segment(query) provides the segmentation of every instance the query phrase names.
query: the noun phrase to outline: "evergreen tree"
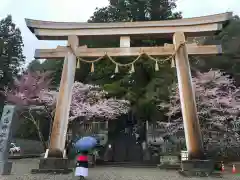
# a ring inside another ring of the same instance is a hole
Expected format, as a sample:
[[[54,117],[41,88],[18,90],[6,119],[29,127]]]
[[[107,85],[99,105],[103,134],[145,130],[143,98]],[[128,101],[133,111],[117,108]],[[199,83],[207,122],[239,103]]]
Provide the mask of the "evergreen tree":
[[[13,80],[21,70],[21,65],[25,62],[25,58],[23,54],[23,43],[21,33],[20,31],[12,21],[12,17],[10,15],[0,21],[0,59],[1,57],[0,64],[0,70],[2,75],[0,83],[0,87],[6,86],[13,82]]]
[[[159,72],[154,72],[154,63],[146,58],[142,58],[135,66],[136,72],[130,75],[126,72],[130,69],[121,69],[119,74],[113,76],[115,65],[110,62],[100,62],[96,68],[96,72],[88,76],[86,80],[95,83],[103,85],[106,90],[111,94],[109,95],[122,96],[131,101],[133,112],[140,118],[147,120],[152,120],[165,116],[160,112],[158,110],[156,104],[159,103],[160,99],[165,99],[168,95],[168,88],[175,79],[175,69],[170,69],[170,65],[168,63],[162,64]],[[96,10],[88,22],[100,23],[98,22],[116,22],[139,21],[165,20],[181,18],[181,13],[179,12],[173,13],[173,9],[176,8],[175,0],[110,0],[110,5]],[[165,43],[172,43],[172,39],[148,40],[150,39],[142,40],[131,39],[131,46],[151,46],[162,45]],[[99,47],[119,47],[119,40],[114,39],[110,41],[91,42],[87,45]],[[131,62],[133,58],[116,58],[117,61],[123,63]]]
[[[50,59],[52,60],[46,60],[43,62],[42,63],[38,60],[34,60],[27,66],[28,71],[33,72],[38,72],[36,71],[43,72],[51,72],[52,79],[51,84],[51,88],[55,89],[59,86],[61,78],[63,64],[63,60],[54,60]]]
[[[144,21],[155,20],[153,21],[160,20],[173,19],[177,19],[182,17],[180,12],[177,12],[173,13],[173,9],[177,8],[176,7],[176,0],[110,0],[110,5],[106,7],[98,9],[94,12],[93,16],[91,17],[89,21],[92,22],[112,22],[133,21]]]
[[[25,59],[24,55],[23,54],[23,43],[21,33],[20,31],[12,21],[12,19],[11,15],[8,15],[7,17],[1,20],[0,21],[0,90],[7,88],[12,84],[14,79],[18,74],[21,70],[22,64],[24,63]],[[0,100],[0,114],[1,114],[3,102],[4,102],[4,99],[1,95]]]
[[[195,58],[197,63],[193,63],[192,65],[198,69],[205,72],[209,70],[210,69],[219,69],[231,75],[235,80],[236,85],[240,85],[240,78],[239,74],[240,66],[239,59],[240,61],[240,33],[239,35],[240,27],[240,20],[238,16],[235,16],[222,31],[217,35],[212,37],[198,38],[198,42],[202,44],[207,44],[211,45],[214,44],[218,45],[222,45],[223,53],[222,55],[218,56],[197,57]]]

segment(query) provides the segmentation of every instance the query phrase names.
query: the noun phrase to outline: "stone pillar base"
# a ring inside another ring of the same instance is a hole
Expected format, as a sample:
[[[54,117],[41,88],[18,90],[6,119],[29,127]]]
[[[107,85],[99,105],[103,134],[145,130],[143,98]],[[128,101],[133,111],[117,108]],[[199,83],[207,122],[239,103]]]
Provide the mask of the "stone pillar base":
[[[12,166],[12,162],[0,162],[0,175],[10,175],[11,174]]]
[[[40,159],[39,168],[40,169],[32,169],[31,172],[32,174],[43,173],[66,174],[68,174],[72,172],[72,168],[70,168],[70,164],[68,159],[66,158],[42,158],[44,159]]]
[[[210,160],[188,160],[186,161],[182,161],[181,164],[181,170],[179,172],[181,175],[189,177],[207,177],[211,175],[213,173],[214,169],[214,161]]]

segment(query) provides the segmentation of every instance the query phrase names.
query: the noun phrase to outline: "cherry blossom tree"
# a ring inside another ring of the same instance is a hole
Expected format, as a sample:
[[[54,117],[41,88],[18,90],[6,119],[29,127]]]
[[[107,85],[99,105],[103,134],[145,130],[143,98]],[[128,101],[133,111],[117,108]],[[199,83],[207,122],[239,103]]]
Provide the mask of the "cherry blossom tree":
[[[42,116],[47,116],[46,118],[50,120],[52,120],[52,116],[50,112],[51,112],[45,104],[39,100],[39,96],[43,96],[46,90],[47,91],[48,91],[51,80],[50,75],[52,74],[49,72],[42,73],[38,72],[26,72],[26,73],[22,75],[19,79],[15,79],[14,82],[14,86],[10,89],[5,89],[5,92],[0,92],[6,96],[7,103],[16,105],[16,106],[20,107],[19,115],[20,117],[30,121],[34,126],[38,135],[40,141],[41,141],[44,148],[47,148],[40,126],[40,121],[37,115],[39,114]]]
[[[51,77],[50,79],[51,72],[46,72],[42,73],[36,72],[27,72],[18,79],[15,80],[14,86],[11,90],[6,89],[1,93],[5,95],[7,102],[22,107],[21,114],[26,119],[30,120],[35,126],[38,133],[40,139],[44,145],[44,140],[40,129],[38,120],[34,117],[34,113],[40,113],[44,111],[48,113],[48,118],[52,120],[52,113],[49,113],[54,110],[56,103],[58,92],[50,89]],[[116,99],[117,98],[108,98],[106,91],[102,90],[100,86],[85,84],[79,82],[75,82],[72,92],[72,100],[70,108],[70,115],[69,120],[73,120],[79,117],[86,117],[83,119],[90,119],[95,117],[102,118],[108,120],[115,119],[122,114],[126,114],[128,112],[130,103],[129,101]]]
[[[6,88],[4,92],[2,92],[6,97],[6,99],[8,103],[12,103],[16,105],[21,107],[25,106],[29,107],[30,106],[34,106],[42,104],[41,100],[38,98],[44,96],[45,92],[49,90],[49,86],[51,81],[50,74],[51,76],[51,72],[46,72],[42,73],[38,72],[26,72],[26,73],[22,75],[19,79],[15,79],[14,81],[14,85],[11,89],[7,89]]]
[[[115,99],[117,98],[109,98],[107,97],[108,93],[106,91],[102,90],[100,86],[94,85],[84,84],[79,82],[75,82],[73,87],[72,94],[72,99],[70,109],[70,120],[73,120],[79,117],[85,117],[85,119],[90,119],[96,117],[100,118],[104,118],[108,120],[115,119],[122,114],[126,114],[129,110],[129,105],[130,105],[129,101],[125,100]],[[50,106],[54,106],[56,102],[57,92],[52,91],[45,93],[41,98],[40,96],[41,101],[46,102]]]
[[[129,101],[116,99],[117,98],[108,98],[107,95],[108,93],[106,91],[102,90],[100,86],[94,85],[84,84],[79,82],[75,82],[73,87],[72,94],[72,100],[70,110],[70,120],[80,117],[84,116],[88,119],[95,117],[102,117],[108,119],[115,119],[122,114],[126,114],[129,109]],[[37,73],[28,72],[22,76],[19,80],[15,80],[15,84],[14,88],[10,90],[6,90],[4,93],[6,96],[8,102],[15,104],[19,106],[36,106],[46,105],[52,109],[55,107],[58,91],[50,90],[49,86],[51,81],[49,72],[43,73]]]
[[[102,117],[108,119],[115,119],[122,114],[126,114],[129,109],[129,101],[116,99],[117,98],[108,98],[107,95],[108,93],[106,91],[102,90],[100,86],[94,85],[84,84],[79,82],[75,82],[72,92],[72,99],[70,111],[70,120],[75,119],[83,116],[89,119],[93,117]],[[50,90],[49,86],[51,81],[50,72],[41,73],[37,72],[28,72],[19,79],[15,81],[13,89],[3,92],[6,96],[7,101],[9,102],[23,107],[47,105],[48,107],[53,109],[56,103],[57,96],[58,92],[56,91]]]
[[[203,73],[198,72],[196,76],[193,79],[193,83],[196,100],[198,115],[200,123],[202,130],[203,137],[205,144],[213,143],[220,146],[229,146],[230,144],[235,146],[239,146],[240,140],[239,136],[240,128],[239,129],[240,121],[239,116],[240,104],[238,100],[240,96],[240,89],[234,85],[234,81],[227,75],[219,71],[210,70],[209,72]],[[166,114],[169,118],[169,122],[159,122],[160,125],[165,126],[166,129],[168,129],[168,133],[172,134],[178,131],[183,130],[183,123],[182,119],[179,92],[177,83],[172,87],[172,94],[170,97],[170,102],[164,102],[159,105],[160,109],[167,110]]]

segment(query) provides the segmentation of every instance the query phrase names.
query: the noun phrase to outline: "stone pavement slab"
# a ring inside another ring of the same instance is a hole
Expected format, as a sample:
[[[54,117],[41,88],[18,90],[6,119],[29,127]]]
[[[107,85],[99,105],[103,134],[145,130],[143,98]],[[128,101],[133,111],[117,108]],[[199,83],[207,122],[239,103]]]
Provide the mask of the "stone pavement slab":
[[[135,168],[113,167],[98,167],[89,169],[89,176],[86,180],[200,180],[204,179],[209,180],[216,179],[216,180],[220,179],[227,180],[240,180],[240,176],[230,174],[226,175],[222,178],[215,178],[211,177],[203,178],[191,178],[183,177],[175,171],[169,170],[170,171],[165,170],[161,170],[157,168]],[[66,175],[60,175],[38,174],[30,174],[31,169],[39,167],[38,166],[39,159],[24,159],[20,160],[13,160],[14,164],[13,163],[12,175],[0,177],[0,180],[78,180],[72,174]]]

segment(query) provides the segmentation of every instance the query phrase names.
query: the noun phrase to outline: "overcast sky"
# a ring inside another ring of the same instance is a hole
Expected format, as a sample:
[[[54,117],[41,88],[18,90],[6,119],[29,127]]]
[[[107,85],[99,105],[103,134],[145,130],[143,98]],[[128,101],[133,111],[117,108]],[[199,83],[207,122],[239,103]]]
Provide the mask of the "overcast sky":
[[[87,21],[88,19],[93,13],[96,7],[102,7],[108,5],[108,0],[0,0],[0,19],[5,17],[9,14],[12,14],[13,20],[21,30],[24,42],[24,54],[26,57],[27,63],[33,59],[33,55],[36,48],[53,48],[57,46],[58,42],[54,41],[51,42],[47,41],[40,41],[35,38],[28,29],[25,24],[24,18],[25,18],[54,21]],[[182,11],[184,17],[191,17],[207,15],[226,12],[227,11],[233,11],[235,14],[240,15],[240,0],[177,0],[177,10]]]

